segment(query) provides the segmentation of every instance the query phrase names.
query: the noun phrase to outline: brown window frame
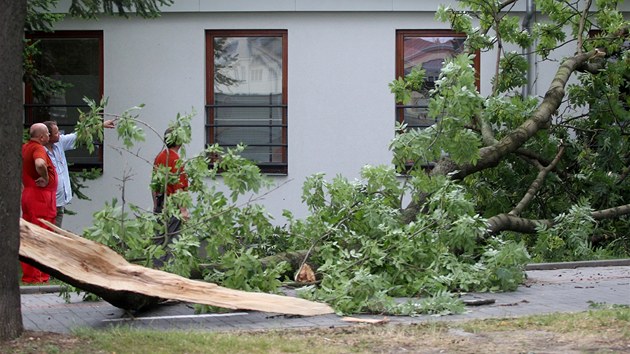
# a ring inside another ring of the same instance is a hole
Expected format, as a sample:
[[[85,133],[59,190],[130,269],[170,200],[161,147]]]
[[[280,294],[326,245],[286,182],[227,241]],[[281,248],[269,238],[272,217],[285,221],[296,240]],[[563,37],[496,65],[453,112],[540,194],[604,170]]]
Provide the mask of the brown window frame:
[[[288,63],[288,30],[206,30],[205,36],[206,42],[206,121],[205,125],[206,137],[206,145],[209,146],[215,143],[215,131],[218,126],[214,120],[215,114],[215,110],[224,106],[219,106],[215,103],[214,80],[214,39],[217,37],[278,37],[282,38],[282,84],[281,104],[272,107],[281,109],[281,124],[276,126],[281,128],[281,144],[271,144],[263,146],[272,146],[280,149],[281,162],[256,163],[263,173],[276,174],[288,174]],[[233,147],[233,145],[221,145],[227,147]]]
[[[98,101],[104,96],[104,57],[103,30],[97,30],[81,31],[73,30],[64,30],[52,32],[35,32],[26,34],[27,41],[34,41],[44,39],[78,39],[85,38],[98,40],[99,60],[98,70],[99,72],[99,94]],[[47,106],[40,104],[33,104],[33,86],[27,83],[24,88],[24,129],[28,128],[32,124],[44,121],[45,119],[35,117],[33,111],[34,107]],[[68,166],[71,171],[82,171],[83,169],[98,168],[103,168],[103,144],[100,142],[95,142],[95,154],[98,162],[94,163],[82,162],[76,161],[72,156],[68,156]],[[73,109],[88,108],[88,104],[74,104],[65,106],[66,108]],[[67,127],[74,128],[74,125],[65,125],[62,127]]]

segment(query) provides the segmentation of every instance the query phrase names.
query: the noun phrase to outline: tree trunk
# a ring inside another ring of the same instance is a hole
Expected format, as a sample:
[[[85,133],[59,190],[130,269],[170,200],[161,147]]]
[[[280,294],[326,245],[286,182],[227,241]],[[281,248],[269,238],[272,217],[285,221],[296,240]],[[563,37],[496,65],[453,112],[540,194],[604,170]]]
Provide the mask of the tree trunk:
[[[135,311],[145,309],[156,304],[161,300],[177,300],[232,309],[241,309],[308,316],[332,313],[333,311],[328,305],[296,298],[263,293],[246,292],[221,287],[215,284],[187,279],[173,274],[128,263],[125,259],[104,245],[94,242],[58,228],[49,223],[44,222],[58,233],[50,231],[21,219],[20,230],[21,241],[20,259],[78,288],[96,294],[116,307]]]
[[[18,254],[19,244],[19,227],[18,223],[20,212],[21,149],[23,106],[22,79],[22,61],[24,25],[26,10],[26,0],[0,0],[0,97],[3,101],[0,105],[0,117],[3,121],[0,125],[0,149],[3,153],[3,167],[0,171],[0,224],[4,232],[0,237],[0,307],[0,341],[10,340],[19,336],[23,330],[18,276],[19,272]]]

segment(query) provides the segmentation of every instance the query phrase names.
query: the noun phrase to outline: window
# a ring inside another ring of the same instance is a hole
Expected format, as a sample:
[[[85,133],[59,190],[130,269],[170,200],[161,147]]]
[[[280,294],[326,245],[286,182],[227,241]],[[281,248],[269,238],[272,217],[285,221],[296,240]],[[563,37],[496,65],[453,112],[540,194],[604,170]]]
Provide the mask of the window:
[[[61,133],[69,133],[73,132],[79,116],[78,110],[88,109],[83,97],[99,101],[103,95],[103,35],[101,31],[58,31],[51,33],[40,33],[30,34],[26,37],[32,41],[38,41],[39,53],[32,58],[34,66],[40,74],[53,78],[64,83],[66,87],[53,93],[45,93],[35,85],[27,83],[25,87],[25,110],[24,123],[26,128],[35,123],[50,120],[57,121]],[[84,168],[102,167],[102,145],[99,144],[93,154],[82,148],[69,151],[66,154],[71,170],[80,170]]]
[[[206,31],[206,144],[217,144],[225,148],[233,147],[241,143],[247,146],[243,156],[257,163],[263,172],[287,174],[287,30],[266,30],[254,31],[250,30],[232,31]]]
[[[408,128],[422,128],[430,126],[436,122],[435,118],[427,118],[429,91],[434,88],[434,83],[439,76],[442,65],[445,59],[455,56],[463,51],[464,47],[465,35],[448,30],[399,30],[396,34],[396,78],[403,77],[411,72],[412,68],[424,68],[426,72],[424,86],[420,92],[413,92],[411,100],[407,105],[396,104],[396,118],[398,122],[407,123]],[[479,54],[478,52],[474,62],[476,72],[479,73]]]

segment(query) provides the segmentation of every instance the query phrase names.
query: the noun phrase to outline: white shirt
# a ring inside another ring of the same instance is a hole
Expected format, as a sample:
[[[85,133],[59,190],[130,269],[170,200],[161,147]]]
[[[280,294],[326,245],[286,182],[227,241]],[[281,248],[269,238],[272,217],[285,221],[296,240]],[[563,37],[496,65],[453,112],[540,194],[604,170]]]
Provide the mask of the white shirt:
[[[56,203],[57,207],[64,207],[72,200],[72,193],[69,174],[68,166],[65,154],[65,151],[75,149],[76,133],[72,133],[70,134],[64,134],[59,136],[59,141],[52,145],[52,150],[46,149],[48,155],[51,159],[55,167],[58,177],[58,182],[56,196]]]

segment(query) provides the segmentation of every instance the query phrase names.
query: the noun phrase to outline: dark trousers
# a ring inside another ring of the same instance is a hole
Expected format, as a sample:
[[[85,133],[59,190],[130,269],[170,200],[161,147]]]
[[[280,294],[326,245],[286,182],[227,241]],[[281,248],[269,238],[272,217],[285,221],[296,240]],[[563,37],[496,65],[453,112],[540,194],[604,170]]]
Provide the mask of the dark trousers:
[[[160,245],[164,248],[165,254],[158,258],[153,260],[153,265],[156,269],[161,267],[172,258],[172,254],[167,246],[179,237],[182,221],[175,216],[171,216],[166,225],[166,230],[157,234],[154,238],[154,244]],[[154,214],[159,214],[163,211],[164,199],[164,195],[159,195],[155,198],[157,199],[156,207],[154,210]],[[163,219],[159,222],[162,226]]]
[[[64,214],[65,212],[65,207],[62,206],[58,206],[57,209],[57,214],[55,220],[55,224],[56,226],[61,228]]]

